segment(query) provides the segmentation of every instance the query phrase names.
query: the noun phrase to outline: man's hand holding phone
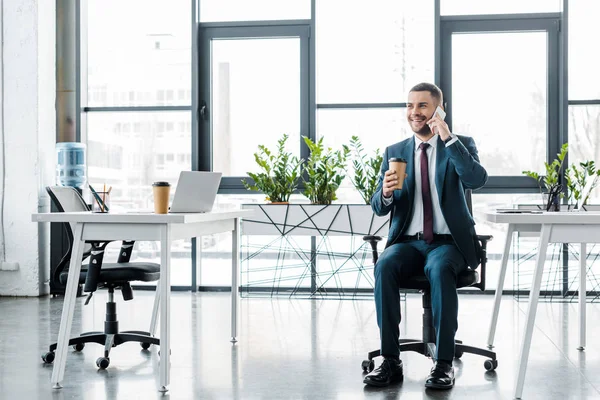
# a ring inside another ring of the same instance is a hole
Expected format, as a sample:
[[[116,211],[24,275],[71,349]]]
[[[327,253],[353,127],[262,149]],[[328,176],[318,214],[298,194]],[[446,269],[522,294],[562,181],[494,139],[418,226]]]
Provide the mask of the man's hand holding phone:
[[[431,119],[427,122],[432,132],[439,134],[442,140],[447,140],[450,136],[450,131],[448,125],[444,121],[446,114],[442,108],[438,106]]]

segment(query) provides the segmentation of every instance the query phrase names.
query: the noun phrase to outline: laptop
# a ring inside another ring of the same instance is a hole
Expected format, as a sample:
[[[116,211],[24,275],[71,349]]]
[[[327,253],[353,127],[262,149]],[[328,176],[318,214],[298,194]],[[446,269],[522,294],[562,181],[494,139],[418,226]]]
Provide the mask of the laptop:
[[[183,171],[180,174],[173,200],[170,208],[169,213],[204,213],[212,210],[220,183],[222,174],[221,172]]]

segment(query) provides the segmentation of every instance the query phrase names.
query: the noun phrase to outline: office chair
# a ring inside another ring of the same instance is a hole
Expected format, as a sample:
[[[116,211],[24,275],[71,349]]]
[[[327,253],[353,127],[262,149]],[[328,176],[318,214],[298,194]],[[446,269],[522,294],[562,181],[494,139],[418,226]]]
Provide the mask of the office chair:
[[[417,352],[433,359],[435,352],[435,330],[433,323],[430,288],[429,282],[424,274],[415,276],[407,280],[400,289],[418,289],[422,294],[423,315],[422,320],[422,339],[400,339],[400,352],[409,351]],[[486,254],[487,242],[491,240],[493,236],[476,235],[481,245],[481,261],[479,267],[480,272],[469,268],[457,276],[457,288],[468,287],[478,287],[481,291],[485,290],[486,264],[487,259]],[[455,351],[455,358],[460,359],[465,352],[490,358],[484,361],[484,368],[489,371],[496,370],[498,363],[496,357],[496,353],[485,349],[464,345],[461,340],[456,340]],[[375,368],[373,358],[381,355],[380,350],[376,350],[368,353],[368,359],[361,362],[363,371],[370,372]],[[368,241],[371,245],[374,266],[378,258],[377,243],[383,239],[379,236],[370,236],[363,236],[363,241]],[[464,191],[469,210],[472,215],[471,189]],[[390,224],[392,219],[390,216]]]
[[[90,257],[89,265],[83,265],[79,279],[79,284],[85,284],[84,291],[89,293],[85,302],[86,306],[98,287],[108,288],[108,300],[106,304],[106,313],[103,332],[87,332],[69,340],[75,351],[82,351],[86,343],[97,343],[105,346],[104,355],[96,360],[97,368],[106,369],[110,363],[109,355],[111,348],[126,342],[140,342],[142,349],[148,349],[152,344],[159,345],[159,339],[148,332],[142,331],[127,331],[119,332],[119,326],[114,299],[114,289],[121,289],[123,297],[125,301],[134,299],[130,281],[142,281],[149,282],[158,280],[160,276],[160,264],[145,262],[129,262],[135,241],[123,241],[117,263],[103,263],[104,250],[109,241],[86,241],[82,261]],[[77,190],[71,187],[54,186],[45,188],[59,212],[70,212],[89,211],[89,208]],[[68,252],[62,258],[51,279],[66,285],[73,242],[74,223],[63,223],[70,243]],[[52,363],[55,357],[54,352],[58,343],[54,343],[49,346],[49,351],[41,356],[44,363]],[[153,315],[151,325],[155,325],[156,315]],[[155,303],[154,313],[158,313],[158,308]]]

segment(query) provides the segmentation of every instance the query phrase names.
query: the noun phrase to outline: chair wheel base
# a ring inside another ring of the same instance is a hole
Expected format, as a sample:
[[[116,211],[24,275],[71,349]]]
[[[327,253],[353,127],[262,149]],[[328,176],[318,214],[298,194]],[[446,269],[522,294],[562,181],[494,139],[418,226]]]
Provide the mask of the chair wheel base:
[[[373,371],[374,369],[374,361],[372,360],[363,360],[361,365],[364,372],[369,373]]]
[[[53,352],[48,352],[43,354],[42,354],[41,358],[45,364],[50,364],[54,361],[55,357],[55,353]]]
[[[497,368],[498,364],[498,360],[495,360],[489,359],[484,361],[484,368],[488,371],[493,371]]]
[[[110,363],[110,359],[106,357],[100,357],[96,360],[96,364],[99,369],[105,369],[108,367]]]

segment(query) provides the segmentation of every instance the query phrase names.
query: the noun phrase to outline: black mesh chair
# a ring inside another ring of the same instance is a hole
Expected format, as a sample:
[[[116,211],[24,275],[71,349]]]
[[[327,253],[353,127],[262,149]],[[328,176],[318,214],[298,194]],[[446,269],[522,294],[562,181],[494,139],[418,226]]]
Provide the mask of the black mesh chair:
[[[432,315],[430,287],[429,282],[425,275],[411,277],[400,289],[416,289],[422,293],[423,314],[422,319],[422,339],[400,339],[400,352],[413,351],[424,355],[433,359],[435,352],[435,332]],[[470,287],[478,287],[481,291],[485,290],[486,263],[487,259],[486,254],[487,242],[491,240],[493,236],[477,235],[481,245],[481,263],[476,270],[469,268],[457,277],[457,288]],[[461,358],[464,353],[469,353],[489,357],[484,362],[485,369],[489,371],[496,370],[498,363],[496,357],[496,353],[486,349],[464,345],[461,340],[456,340],[455,351],[455,358]],[[380,350],[376,350],[368,353],[368,359],[362,362],[363,371],[370,372],[374,369],[374,358],[381,355]],[[377,262],[378,256],[377,243],[383,239],[379,236],[364,236],[363,240],[370,242],[373,253],[373,264]],[[467,190],[465,194],[469,209],[472,215],[471,191]]]
[[[160,264],[145,262],[129,262],[135,241],[123,241],[118,258],[117,263],[103,263],[104,250],[109,241],[98,242],[90,241],[85,244],[82,261],[89,257],[89,264],[82,267],[79,279],[79,284],[85,284],[84,291],[89,293],[85,303],[87,305],[94,292],[99,288],[106,288],[108,292],[108,300],[106,304],[106,313],[103,332],[87,332],[69,340],[75,351],[82,351],[86,343],[97,343],[105,346],[104,356],[97,359],[96,364],[99,369],[106,369],[110,363],[109,353],[112,348],[126,342],[140,342],[142,349],[148,349],[152,344],[159,345],[159,339],[153,336],[153,332],[137,331],[127,331],[119,332],[119,326],[114,299],[114,289],[121,289],[124,301],[133,300],[133,293],[130,282],[135,281],[149,282],[158,280],[160,276]],[[78,191],[71,187],[54,186],[45,188],[59,212],[72,212],[89,211],[88,207]],[[69,223],[63,223],[70,243],[68,252],[62,258],[51,279],[65,285],[68,277],[68,267],[71,256],[74,226]],[[49,351],[42,355],[42,360],[46,363],[53,363],[57,343],[49,345]],[[155,328],[158,309],[158,297],[156,297],[152,315],[151,330]]]

